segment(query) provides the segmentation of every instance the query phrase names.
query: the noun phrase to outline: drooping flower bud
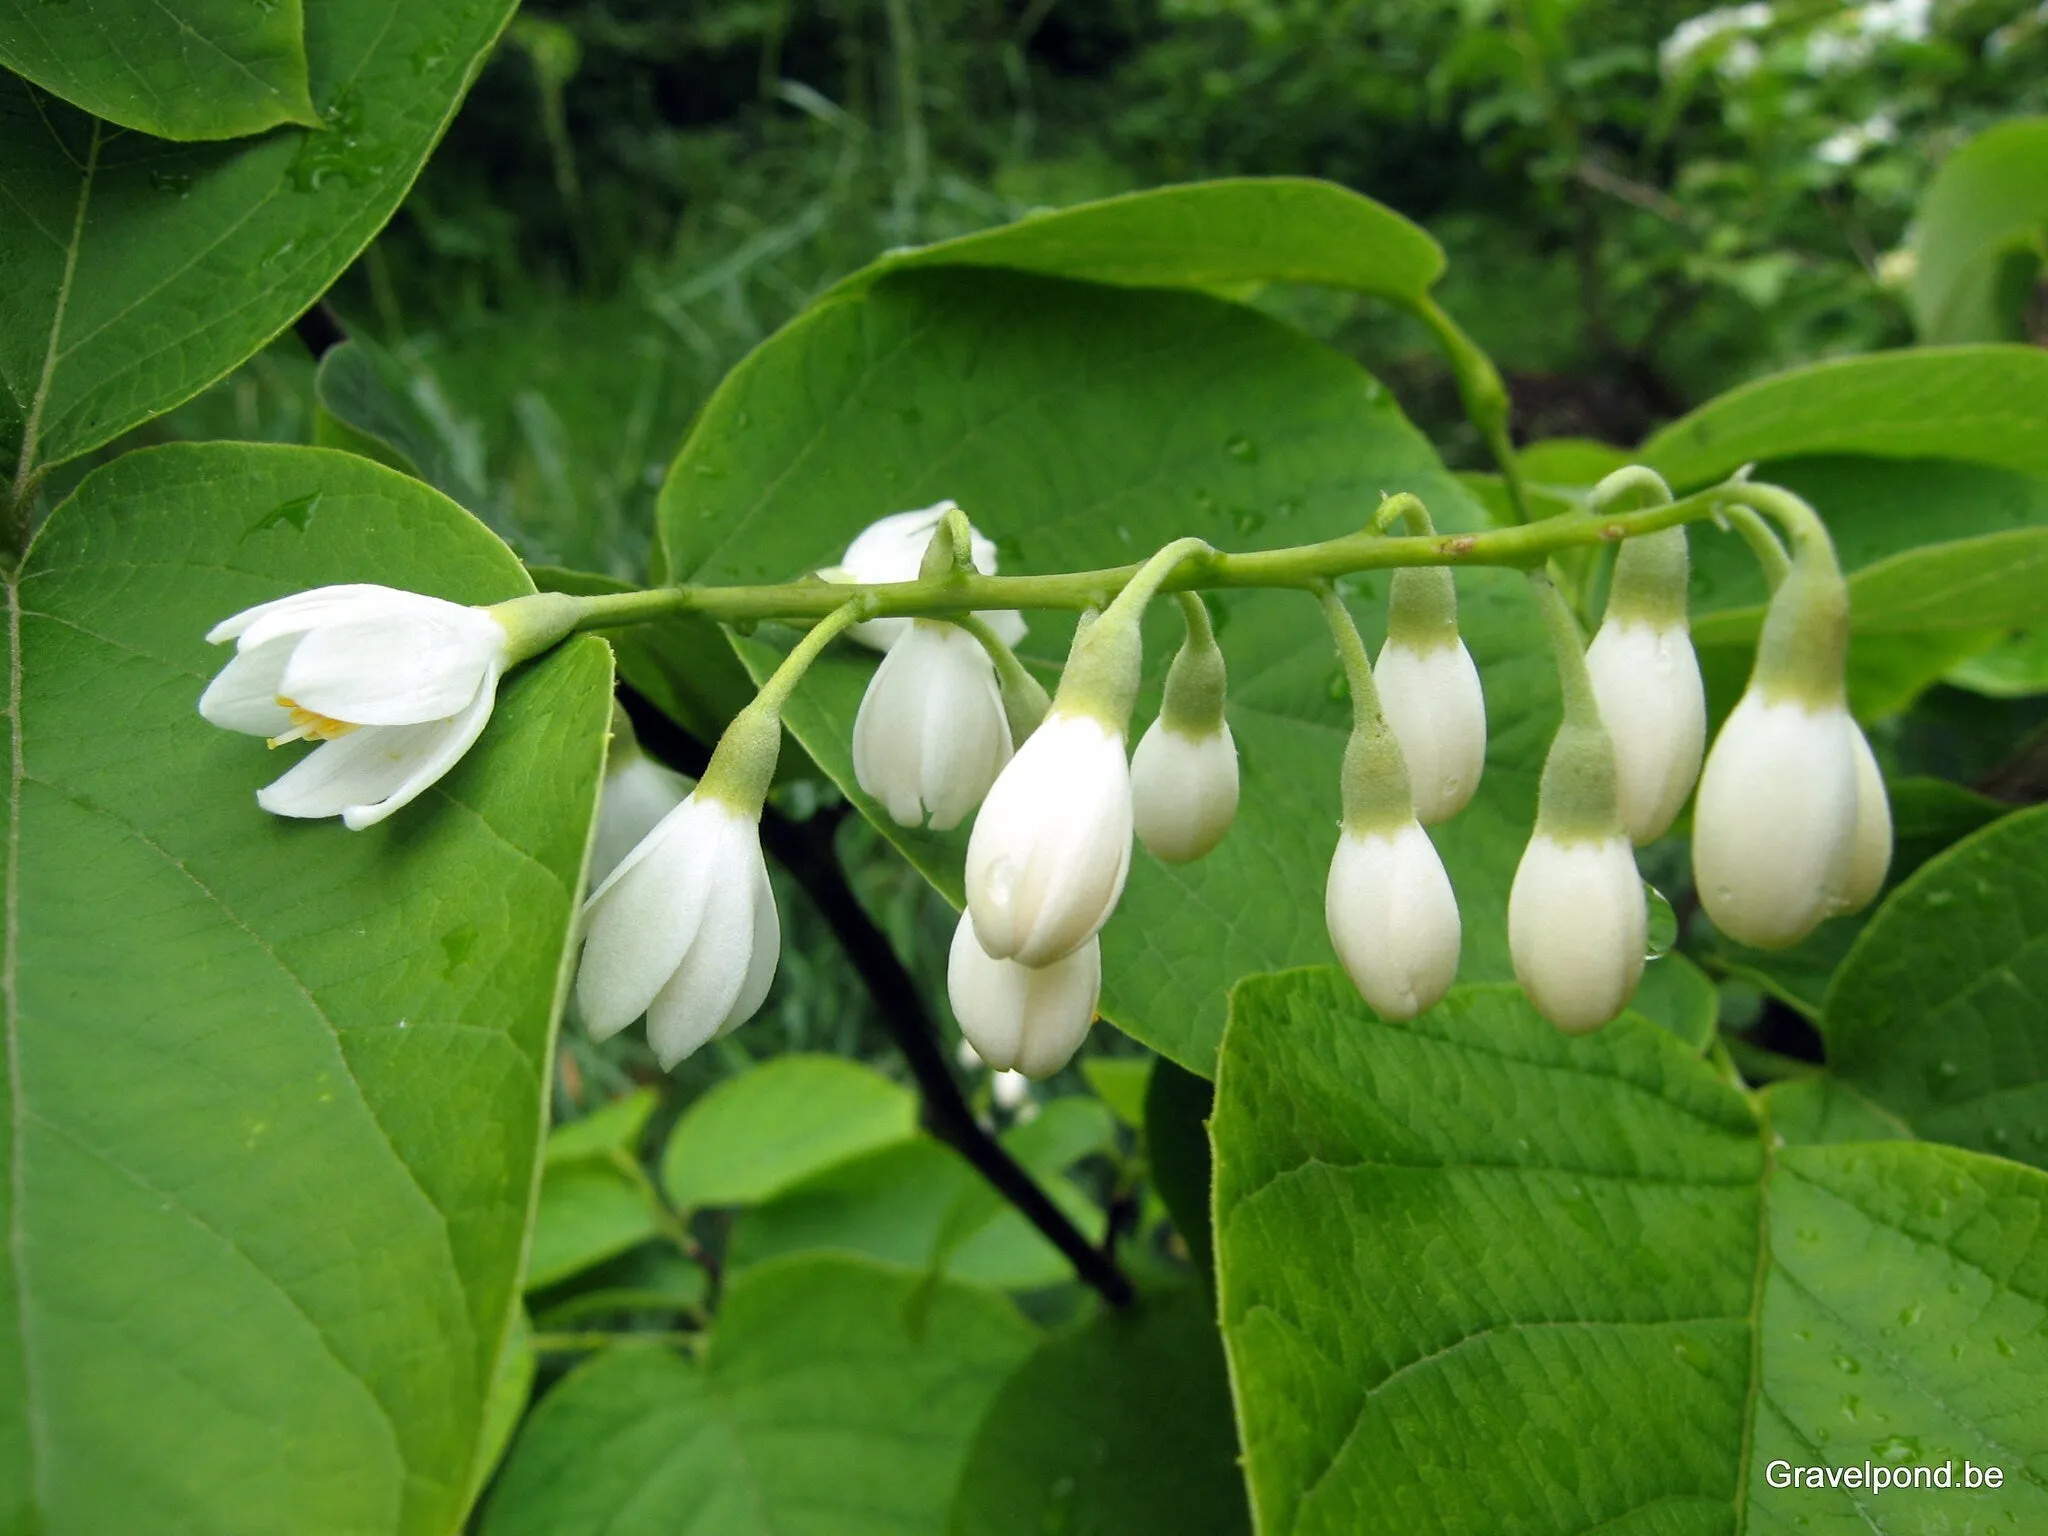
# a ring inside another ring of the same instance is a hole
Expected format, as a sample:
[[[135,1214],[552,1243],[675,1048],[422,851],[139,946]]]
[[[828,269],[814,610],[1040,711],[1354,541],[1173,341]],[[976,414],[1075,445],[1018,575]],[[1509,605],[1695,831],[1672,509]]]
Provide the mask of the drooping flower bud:
[[[1476,667],[1457,630],[1454,582],[1447,569],[1413,567],[1396,570],[1391,581],[1388,636],[1373,668],[1381,707],[1403,750],[1416,816],[1426,826],[1446,819],[1465,807],[1476,791],[1484,767],[1486,734],[1484,694]]]
[[[888,651],[868,686],[854,724],[851,753],[860,788],[881,802],[900,825],[920,826],[929,814],[933,829],[950,830],[978,805],[1011,755],[1011,735],[992,662],[982,646],[962,628],[937,621],[918,620]]]
[[[1071,953],[1046,966],[1036,968],[989,956],[980,944],[971,914],[963,914],[950,947],[947,992],[963,1034],[990,1067],[1041,1079],[1059,1071],[1078,1050],[1093,1020],[1101,982],[1100,941],[1091,936]]]
[[[949,499],[921,509],[887,515],[867,527],[852,541],[839,564],[818,572],[828,581],[862,584],[887,584],[916,580],[936,529],[956,504]],[[850,637],[876,650],[886,651],[910,630],[911,618],[886,616],[853,625]],[[998,610],[979,615],[1005,643],[1013,646],[1023,638],[1028,626],[1016,610]],[[998,571],[995,543],[977,530],[971,530],[971,561],[975,570],[991,575]]]
[[[1074,953],[1102,928],[1121,894],[1130,864],[1133,821],[1130,770],[1124,740],[1137,690],[1142,656],[1138,625],[1145,605],[1180,563],[1209,549],[1198,539],[1176,541],[1152,557],[1099,616],[1079,627],[1052,709],[999,775],[976,821],[965,860],[968,910],[980,947],[989,957],[1043,967]]]
[[[1188,636],[1169,669],[1160,714],[1141,739],[1131,764],[1134,825],[1137,837],[1154,856],[1168,863],[1188,863],[1210,853],[1227,833],[1235,817],[1240,789],[1236,747],[1224,714],[1226,671],[1203,603],[1191,594],[1182,594]]]
[[[1685,529],[1681,525],[1626,541],[1618,553],[1605,618],[1585,655],[1594,693],[1613,744],[1621,820],[1625,831],[1638,846],[1654,841],[1670,827],[1698,777],[1705,745],[1706,711],[1704,688],[1685,618],[1688,563]]]
[[[1535,829],[1516,871],[1509,895],[1508,936],[1517,981],[1538,1011],[1567,1033],[1586,1033],[1607,1023],[1625,1008],[1642,975],[1647,949],[1647,903],[1630,842],[1621,825],[1614,749],[1594,697],[1576,622],[1546,577],[1530,578],[1552,636],[1564,698],[1564,719],[1545,759]]]
[[[1791,568],[1771,599],[1748,688],[1713,743],[1702,772],[1694,813],[1693,866],[1701,906],[1723,934],[1758,948],[1780,948],[1797,942],[1828,916],[1875,892],[1889,859],[1889,811],[1873,761],[1865,779],[1858,755],[1868,749],[1847,710],[1844,682],[1848,625],[1848,594],[1823,525],[1806,504],[1776,488],[1755,486],[1748,495],[1787,523],[1794,542]]]
[[[1412,812],[1403,750],[1383,716],[1363,647],[1348,612],[1334,593],[1324,592],[1321,599],[1352,688],[1354,727],[1346,749],[1343,778],[1343,829],[1326,884],[1326,923],[1334,950],[1363,997],[1384,1018],[1405,1020],[1435,1005],[1455,979],[1461,944],[1461,919],[1450,882],[1434,846]]]
[[[614,703],[611,737],[593,837],[588,880],[593,887],[601,884],[623,860],[695,787],[691,779],[649,758],[640,747],[624,710]]]

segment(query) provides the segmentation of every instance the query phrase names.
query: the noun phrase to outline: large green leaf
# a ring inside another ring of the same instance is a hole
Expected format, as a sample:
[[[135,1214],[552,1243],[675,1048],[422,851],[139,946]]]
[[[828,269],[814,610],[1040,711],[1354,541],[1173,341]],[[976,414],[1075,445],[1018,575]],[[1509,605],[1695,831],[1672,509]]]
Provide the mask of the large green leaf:
[[[50,518],[10,583],[12,786],[6,798],[5,1177],[0,1179],[0,1529],[50,1533],[447,1532],[460,1517],[514,1292],[537,1173],[549,1053],[604,747],[610,674],[602,642],[582,640],[510,676],[479,746],[420,801],[368,832],[266,816],[251,797],[288,757],[200,720],[197,696],[226,657],[202,638],[221,617],[294,590],[343,581],[383,582],[477,603],[531,590],[514,558],[465,512],[401,475],[323,450],[227,445],[138,451],[95,473]]]
[[[1385,206],[1327,180],[1276,177],[1228,179],[1152,189],[1030,216],[1022,221],[923,247],[892,252],[842,282],[836,292],[857,291],[898,270],[944,266],[994,267],[1135,287],[1194,288],[1227,293],[1271,281],[1317,284],[1403,300],[1421,299],[1444,271],[1444,252],[1427,232]]]
[[[2048,246],[2048,117],[2009,121],[1990,128],[1946,160],[1922,196],[1915,222],[1912,302],[1921,336],[1930,342],[1976,342],[2019,339],[2018,318]]]
[[[1909,1124],[1917,1134],[2048,1167],[2048,806],[2008,815],[1927,864],[1895,893],[1867,926],[1830,986],[1821,1020],[1831,1068],[1840,1078]]]
[[[2048,474],[2048,352],[2023,346],[1986,345],[1902,350],[1813,364],[1765,378],[1723,394],[1655,434],[1641,447],[1640,458],[1682,490],[1709,484],[1752,462],[1822,454],[1859,454],[1885,458],[1944,458],[1990,465],[2033,475]]]
[[[1006,571],[1075,570],[1128,561],[1186,533],[1241,550],[1309,541],[1357,528],[1385,492],[1418,491],[1446,528],[1478,527],[1483,518],[1381,387],[1349,361],[1260,314],[1201,295],[1121,290],[992,272],[905,272],[813,310],[735,370],[701,416],[663,489],[660,530],[677,580],[785,580],[836,561],[852,537],[876,516],[952,496],[997,540]],[[1137,852],[1120,912],[1104,932],[1105,1016],[1197,1073],[1209,1073],[1229,985],[1242,973],[1328,958],[1320,897],[1336,838],[1337,781],[1350,715],[1325,629],[1311,602],[1298,593],[1231,593],[1218,605],[1244,789],[1236,829],[1207,860],[1175,869]],[[1501,908],[1533,811],[1536,771],[1556,713],[1556,691],[1540,624],[1517,575],[1476,571],[1460,582],[1465,635],[1486,676],[1491,735],[1488,777],[1474,806],[1435,832],[1466,906],[1466,976],[1509,975]],[[855,784],[848,741],[872,659],[841,646],[812,669],[785,718],[815,760],[957,906],[966,835],[901,830]],[[1143,729],[1177,638],[1178,620],[1166,604],[1147,625],[1148,681],[1135,729]],[[1050,679],[1072,636],[1071,615],[1038,613],[1021,651]],[[1367,629],[1380,625],[1386,579],[1346,583]],[[768,629],[739,647],[758,677],[780,653]]]
[[[627,1348],[600,1355],[556,1386],[527,1423],[495,1487],[482,1526],[485,1536],[666,1536],[685,1531],[731,1536],[939,1536],[972,1432],[1001,1382],[1032,1348],[1033,1332],[1008,1303],[992,1292],[948,1282],[930,1284],[853,1260],[813,1257],[764,1266],[734,1278],[701,1362],[651,1348]]]
[[[324,127],[281,130],[247,142],[181,146],[118,130],[44,95],[17,77],[0,73],[0,204],[10,211],[0,223],[0,462],[29,472],[85,452],[192,395],[261,347],[330,285],[396,208],[513,8],[513,0],[451,0],[424,6],[389,0],[335,0],[312,7],[305,20],[313,98]]]
[[[240,0],[184,0],[176,8],[149,0],[98,0],[83,6],[37,0],[0,0],[0,64],[80,108],[122,126],[172,140],[214,140],[244,136],[285,123],[319,124],[309,95],[304,27],[299,0],[250,5]]]
[[[1106,1312],[1046,1342],[999,1391],[972,1444],[952,1513],[950,1536],[1240,1536],[1250,1530],[1222,1354],[1208,1291],[1186,1284],[1144,1293],[1126,1313]]]
[[[1650,1532],[2027,1530],[2048,1525],[2048,1421],[2038,1412],[2048,1341],[2048,1176],[2007,1162],[1919,1142],[1776,1147],[1746,1098],[1666,1032],[1629,1015],[1586,1039],[1559,1035],[1508,988],[1466,989],[1406,1025],[1376,1022],[1336,972],[1251,979],[1238,990],[1218,1076],[1216,1213],[1222,1312],[1256,1517],[1261,1530],[1367,1536],[1375,1532]],[[1953,1489],[1776,1488],[1777,1465],[1949,1469]],[[2001,1469],[2001,1487],[1963,1491],[1964,1460]]]

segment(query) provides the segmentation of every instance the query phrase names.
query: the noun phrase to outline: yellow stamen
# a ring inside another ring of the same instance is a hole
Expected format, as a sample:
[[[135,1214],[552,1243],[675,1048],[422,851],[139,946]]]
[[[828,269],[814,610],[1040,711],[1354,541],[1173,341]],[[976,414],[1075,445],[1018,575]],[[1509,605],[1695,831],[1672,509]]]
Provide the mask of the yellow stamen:
[[[303,739],[332,740],[359,729],[358,724],[333,719],[303,708],[288,698],[279,695],[275,702],[289,711],[293,729],[269,739],[267,745],[272,748]]]

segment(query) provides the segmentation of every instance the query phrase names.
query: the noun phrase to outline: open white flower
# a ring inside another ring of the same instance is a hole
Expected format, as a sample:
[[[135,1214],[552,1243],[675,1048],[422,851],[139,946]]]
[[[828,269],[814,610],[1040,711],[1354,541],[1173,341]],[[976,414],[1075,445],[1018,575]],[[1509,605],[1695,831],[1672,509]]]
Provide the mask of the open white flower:
[[[1078,1050],[1092,1023],[1100,991],[1101,965],[1099,940],[1091,936],[1077,950],[1047,966],[1035,968],[989,956],[980,944],[970,915],[963,914],[952,941],[948,970],[948,994],[964,1036],[988,1065],[1000,1072],[1016,1071],[1029,1078],[1044,1078],[1060,1070]]]
[[[576,983],[578,1007],[594,1040],[616,1034],[645,1012],[650,1043],[665,1069],[670,1068],[714,1037],[727,1033],[751,1017],[766,998],[780,956],[780,924],[753,816],[699,790],[670,812],[593,893],[584,907],[585,940]]]
[[[973,829],[965,862],[970,918],[982,949],[994,958],[1043,967],[1074,953],[1102,928],[1121,894],[1130,864],[1133,821],[1130,775],[1122,733],[1089,714],[1067,713],[1058,703],[996,779]]]
[[[1445,820],[1463,808],[1476,791],[1484,766],[1486,742],[1485,697],[1476,665],[1461,639],[1421,647],[1397,638],[1388,639],[1372,668],[1381,708],[1403,751],[1416,818],[1425,826]]]
[[[203,693],[198,709],[207,720],[224,728],[269,739],[272,747],[307,738],[323,744],[256,795],[260,806],[277,815],[305,818],[339,816],[352,830],[372,826],[415,798],[450,770],[482,733],[491,711],[499,678],[511,659],[511,635],[490,611],[382,586],[359,584],[314,589],[246,610],[217,625],[206,637],[211,643],[237,642],[237,653]]]
[[[1511,886],[1508,914],[1509,945],[1517,980],[1536,1009],[1564,1032],[1578,1034],[1599,1028],[1624,1010],[1640,979],[1646,959],[1647,904],[1630,841],[1622,834],[1601,838],[1561,839],[1539,830],[1527,845]]]
[[[859,786],[882,803],[899,825],[922,826],[928,814],[932,828],[945,831],[959,824],[981,801],[1012,754],[1011,733],[991,659],[974,637],[955,625],[917,619],[885,656],[864,694],[853,729],[852,756]]]
[[[886,584],[918,580],[923,560],[939,522],[957,505],[948,499],[926,508],[888,515],[868,526],[851,542],[839,564],[818,572],[828,581],[859,584]],[[854,639],[879,651],[887,651],[908,632],[913,621],[905,617],[884,617],[853,625],[847,633]],[[1026,622],[1016,610],[980,612],[979,616],[1005,644],[1015,646],[1027,632]],[[977,530],[971,530],[971,560],[977,572],[993,575],[998,571],[995,543]]]
[[[1797,942],[1834,911],[1844,910],[1856,854],[1859,799],[1858,733],[1843,704],[1832,700],[1815,706],[1791,696],[1768,699],[1753,686],[1731,713],[1711,748],[1700,780],[1693,820],[1693,859],[1696,889],[1703,909],[1721,931],[1736,941],[1761,948],[1780,948]]]
[[[1461,944],[1461,919],[1452,886],[1430,838],[1412,819],[1389,832],[1345,830],[1333,859],[1326,887],[1326,920],[1332,944],[1346,971],[1367,1002],[1385,1019],[1409,1019],[1438,1003],[1455,979]]]
[[[1586,662],[1600,714],[1612,738],[1621,824],[1638,846],[1654,841],[1669,828],[1698,777],[1705,744],[1706,704],[1697,658],[1684,623],[1665,625],[1608,617],[1586,651]]]
[[[1141,739],[1130,765],[1134,826],[1137,837],[1154,856],[1168,863],[1187,863],[1204,857],[1219,844],[1233,823],[1240,796],[1239,760],[1228,724],[1219,720],[1216,731],[1192,736],[1167,724],[1163,717],[1155,720]]]

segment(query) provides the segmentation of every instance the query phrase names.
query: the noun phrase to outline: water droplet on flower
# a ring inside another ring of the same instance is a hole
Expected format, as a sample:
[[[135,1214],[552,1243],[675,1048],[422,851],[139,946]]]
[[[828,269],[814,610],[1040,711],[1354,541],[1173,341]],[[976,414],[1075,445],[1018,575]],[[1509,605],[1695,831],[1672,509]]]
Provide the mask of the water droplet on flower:
[[[1648,959],[1658,959],[1669,953],[1676,943],[1678,935],[1678,920],[1671,903],[1656,888],[1645,881],[1643,887],[1647,908],[1646,949]]]

